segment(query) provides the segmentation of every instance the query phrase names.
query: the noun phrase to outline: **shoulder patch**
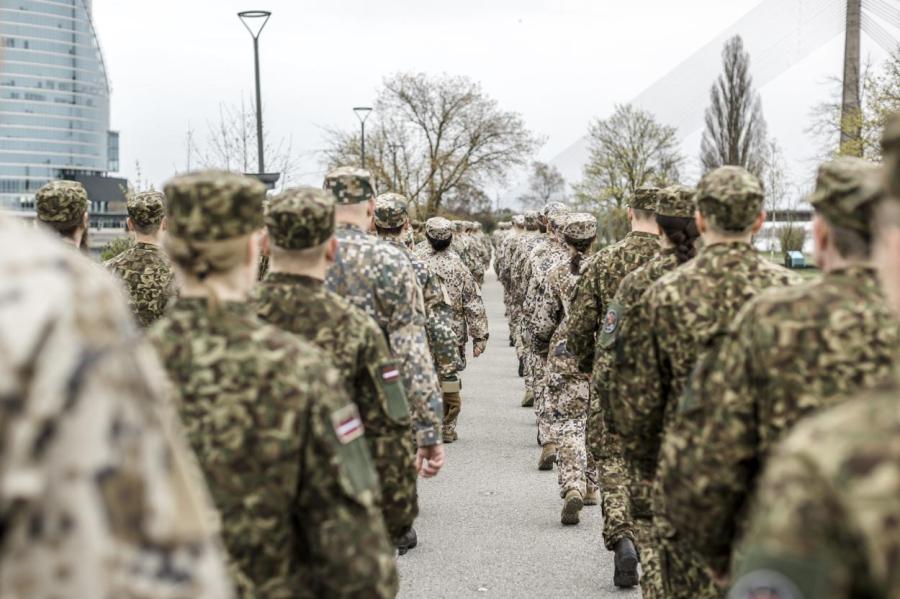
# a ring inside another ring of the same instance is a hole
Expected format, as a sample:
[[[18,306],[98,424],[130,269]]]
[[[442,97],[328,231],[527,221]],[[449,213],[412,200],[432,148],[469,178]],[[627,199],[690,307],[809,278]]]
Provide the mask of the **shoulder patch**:
[[[600,347],[607,350],[613,347],[618,335],[624,313],[624,306],[619,303],[612,303],[609,307],[602,323],[600,334],[598,340]]]
[[[331,419],[332,425],[339,441],[342,445],[346,445],[359,438],[364,435],[364,427],[359,413],[358,408],[355,404],[350,404],[331,413]]]
[[[620,311],[618,306],[611,306],[608,311],[604,319],[603,328],[603,333],[609,335],[615,333],[619,325]]]
[[[745,575],[737,581],[727,599],[805,599],[798,588],[789,578],[778,572],[770,570],[758,570]]]
[[[394,365],[386,365],[381,367],[381,373],[383,381],[388,384],[396,382],[400,379],[400,372],[398,367]]]

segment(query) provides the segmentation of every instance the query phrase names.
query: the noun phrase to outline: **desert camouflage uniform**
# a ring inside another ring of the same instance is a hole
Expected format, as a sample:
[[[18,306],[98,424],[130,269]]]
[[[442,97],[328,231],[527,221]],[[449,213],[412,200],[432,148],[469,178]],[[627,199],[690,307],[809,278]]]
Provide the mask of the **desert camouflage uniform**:
[[[767,288],[787,286],[798,282],[798,276],[760,256],[752,246],[742,240],[706,245],[696,258],[658,280],[642,297],[635,311],[619,332],[624,359],[617,366],[617,377],[622,383],[613,416],[625,450],[644,480],[654,480],[663,437],[673,429],[677,401],[697,360],[725,331],[736,314],[745,303]],[[697,198],[698,208],[712,225],[728,231],[744,231],[750,228],[762,208],[763,193],[757,179],[740,167],[722,167],[706,175],[700,183]],[[714,597],[718,595],[703,561],[690,546],[680,539],[666,518],[664,497],[657,483],[654,487],[652,505],[655,531],[657,538],[665,596],[673,599]]]
[[[723,338],[719,351],[707,354],[695,371],[693,380],[678,406],[677,433],[666,437],[674,441],[691,440],[686,444],[664,445],[659,474],[670,522],[716,572],[727,572],[733,543],[745,527],[741,515],[771,446],[804,415],[883,382],[892,370],[894,354],[900,342],[897,324],[880,291],[875,270],[871,266],[857,263],[828,271],[813,283],[763,293],[745,307]],[[875,165],[856,158],[842,158],[821,166],[817,190],[810,200],[819,215],[829,223],[871,235],[868,204],[881,196],[880,171]]]
[[[325,288],[322,279],[271,270],[255,291],[257,314],[264,320],[298,336],[323,350],[337,370],[349,396],[359,408],[369,446],[381,484],[381,508],[390,536],[396,540],[409,530],[418,512],[413,441],[409,434],[411,424],[405,391],[400,379],[399,366],[392,357],[383,335],[375,322],[364,312]],[[334,204],[330,196],[314,188],[298,188],[285,191],[271,199],[266,214],[266,223],[271,243],[285,250],[304,250],[327,242],[334,233]]]
[[[143,327],[147,327],[158,319],[175,299],[177,292],[174,271],[162,248],[153,244],[139,242],[103,264],[124,282],[129,295],[129,303],[138,324]],[[127,205],[128,215],[138,227],[159,226],[165,215],[165,196],[158,192],[145,192],[128,199]]]
[[[0,552],[0,597],[31,598],[215,599],[232,597],[211,503],[173,412],[163,401],[161,368],[151,349],[136,339],[133,322],[115,280],[88,260],[47,235],[0,216],[0,356],[0,439],[4,440],[0,454],[0,514],[3,542]]]
[[[533,226],[534,230],[529,230],[519,238],[510,256],[509,277],[511,284],[511,304],[514,308],[512,320],[514,325],[514,339],[516,343],[517,354],[524,364],[525,389],[533,392],[535,386],[533,377],[534,373],[532,361],[530,333],[527,324],[528,314],[525,308],[525,301],[529,281],[524,275],[525,266],[532,250],[544,240],[544,236],[537,230],[539,214],[535,211],[528,211],[528,226]]]
[[[480,287],[483,284],[485,267],[483,263],[483,257],[481,251],[476,242],[469,234],[465,233],[466,223],[459,221],[455,221],[453,242],[451,243],[451,247],[460,257],[473,276]]]
[[[534,308],[532,323],[536,350],[546,356],[546,391],[548,399],[545,405],[547,412],[544,416],[549,425],[548,437],[557,444],[558,481],[562,498],[571,490],[577,490],[583,497],[589,491],[598,489],[597,469],[592,456],[586,450],[586,431],[589,403],[589,376],[579,371],[574,357],[567,349],[568,319],[571,297],[580,275],[572,273],[572,264],[570,259],[553,267],[545,279],[544,290]],[[596,221],[592,215],[572,215],[564,229],[571,238],[587,240],[596,236]]]
[[[805,420],[776,448],[760,481],[748,532],[738,556],[736,581],[730,599],[749,599],[753,597],[798,597],[822,599],[848,599],[856,597],[900,598],[900,568],[896,562],[900,551],[900,442],[900,383],[880,392],[857,398]]]
[[[601,410],[601,396],[606,395],[610,360],[608,352],[595,350],[596,336],[602,331],[604,317],[621,281],[625,276],[650,260],[659,250],[658,236],[642,232],[630,232],[623,240],[603,249],[586,261],[582,268],[582,276],[574,294],[567,338],[569,349],[576,357],[579,369],[586,373],[591,372],[591,405],[587,428],[587,446],[598,466],[604,522],[603,538],[606,548],[612,550],[622,538],[635,539],[634,526],[630,508],[629,475],[623,458],[620,440],[606,429]],[[654,188],[641,188],[631,202],[631,208],[651,211],[655,210],[658,191]]]
[[[284,597],[355,596],[394,597],[398,584],[392,549],[378,505],[380,490],[357,407],[350,400],[324,352],[286,332],[258,321],[253,304],[183,296],[148,332],[167,369],[183,421],[223,519],[225,542],[244,596]],[[165,243],[174,261],[190,273],[213,272],[220,268],[206,252],[206,244],[236,241],[262,227],[264,188],[258,181],[228,173],[208,172],[181,176],[166,184],[170,229]]]
[[[453,312],[453,328],[456,336],[461,368],[466,368],[465,347],[467,340],[471,337],[474,343],[485,343],[489,336],[487,317],[480,290],[471,274],[456,254],[449,249],[438,252],[429,245],[428,250],[419,256],[441,281],[447,291]],[[433,218],[426,222],[427,233],[437,240],[447,239],[450,234],[449,221],[441,218]],[[461,407],[461,399],[457,395],[454,399],[457,405],[448,405],[444,420],[446,428],[445,435],[452,435],[455,431],[456,423]]]
[[[424,301],[418,287],[415,273],[406,255],[399,249],[381,241],[351,225],[339,224],[336,233],[340,245],[336,261],[329,267],[326,278],[326,287],[349,301],[373,317],[387,338],[393,355],[401,359],[404,385],[407,391],[416,439],[418,446],[430,446],[441,442],[442,395],[436,370],[429,350],[424,319]],[[337,203],[354,203],[366,201],[374,195],[367,171],[343,167],[330,173],[324,185],[335,195]]]

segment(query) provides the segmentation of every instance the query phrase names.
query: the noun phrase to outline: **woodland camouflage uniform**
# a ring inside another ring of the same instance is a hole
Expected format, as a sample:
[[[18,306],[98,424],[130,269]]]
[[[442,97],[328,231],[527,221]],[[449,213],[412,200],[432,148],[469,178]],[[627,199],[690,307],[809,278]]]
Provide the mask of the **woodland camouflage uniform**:
[[[412,266],[403,252],[354,226],[339,224],[336,233],[339,243],[339,250],[335,263],[328,268],[325,287],[343,297],[373,317],[387,338],[392,354],[400,359],[404,385],[408,396],[417,445],[430,446],[441,442],[442,396],[437,374],[428,345],[424,312],[424,301]],[[339,167],[326,176],[324,188],[332,193],[337,204],[358,204],[375,199],[370,172],[350,167]]]
[[[701,363],[677,410],[679,434],[668,437],[674,440],[691,439],[687,445],[667,445],[662,449],[660,475],[670,522],[716,572],[727,572],[733,543],[745,526],[741,516],[771,447],[804,415],[883,382],[890,373],[900,338],[894,316],[882,296],[873,266],[859,259],[851,265],[830,270],[815,281],[804,285],[762,293],[743,309],[722,340],[718,352],[710,352]],[[832,226],[844,227],[870,237],[870,206],[881,194],[880,169],[867,161],[846,157],[820,166],[817,189],[810,200],[817,213]]]
[[[624,324],[632,318],[642,294],[659,278],[678,267],[680,263],[674,247],[659,250],[658,254],[645,264],[623,278],[613,299],[610,303],[604,321],[611,324],[600,333],[597,343],[598,352],[611,354],[607,393],[598,399],[600,411],[607,431],[618,436],[612,409],[619,397],[618,368],[625,352],[620,350],[629,340],[620,334]],[[659,563],[652,520],[651,497],[651,485],[637,472],[633,463],[623,454],[626,477],[630,499],[630,511],[637,543],[640,552],[641,572],[640,583],[643,599],[664,599]],[[655,211],[657,216],[685,218],[693,218],[696,210],[694,199],[696,191],[688,187],[673,185],[659,191]]]
[[[0,216],[0,335],[0,437],[4,440],[0,456],[0,514],[3,542],[0,552],[0,596],[7,598],[59,598],[212,599],[233,597],[210,501],[175,415],[163,400],[163,372],[151,348],[135,340],[134,324],[115,279],[84,257],[43,232],[26,229],[19,223]]]
[[[128,292],[131,309],[139,326],[147,327],[160,318],[176,298],[177,290],[174,271],[168,257],[159,245],[139,242],[103,264],[123,281]],[[127,204],[128,215],[137,228],[158,228],[165,215],[165,195],[159,192],[144,192],[128,199]]]
[[[232,561],[232,570],[244,596],[281,597],[394,597],[398,584],[392,550],[378,505],[379,487],[358,409],[350,400],[324,352],[291,334],[259,321],[251,303],[218,300],[214,297],[181,297],[169,313],[148,332],[168,371],[182,419],[223,519],[225,543]],[[167,183],[169,231],[165,244],[174,262],[188,274],[201,280],[212,273],[229,269],[244,260],[251,233],[262,228],[265,187],[254,179],[216,171],[187,174]]]
[[[567,339],[570,350],[575,355],[580,371],[591,374],[591,407],[587,428],[588,448],[598,466],[604,522],[603,538],[606,549],[613,550],[618,542],[624,538],[635,540],[634,527],[630,509],[629,475],[626,469],[620,440],[606,429],[600,408],[602,404],[601,398],[607,393],[610,354],[595,347],[598,335],[609,325],[604,318],[621,281],[625,276],[650,260],[659,250],[659,241],[656,235],[633,230],[619,242],[603,249],[586,261],[573,300]],[[653,212],[656,208],[658,189],[646,187],[637,190],[629,205],[632,209]]]
[[[324,351],[359,410],[365,429],[365,435],[381,484],[381,509],[391,538],[396,541],[409,530],[418,512],[414,458],[415,450],[411,436],[409,411],[398,364],[393,357],[377,324],[364,312],[324,287],[324,281],[308,276],[279,271],[276,264],[255,291],[257,314],[264,320],[296,335]],[[329,194],[313,188],[296,188],[287,190],[271,199],[266,210],[266,222],[270,243],[284,250],[299,251],[317,247],[331,239],[335,229],[333,200]]]
[[[787,286],[798,282],[796,275],[759,255],[751,245],[741,240],[705,245],[696,258],[658,280],[642,297],[632,317],[624,324],[620,334],[629,340],[621,347],[626,357],[617,367],[618,377],[623,383],[617,404],[619,412],[613,415],[625,450],[645,480],[653,480],[656,472],[659,448],[666,433],[673,429],[678,399],[699,356],[723,333],[742,306],[766,288]],[[758,180],[741,167],[722,167],[705,175],[698,186],[697,207],[709,224],[719,230],[739,235],[750,229],[762,210],[763,192]],[[664,497],[656,484],[653,490],[653,515],[665,595],[670,599],[718,597],[704,561],[678,536],[665,518]]]

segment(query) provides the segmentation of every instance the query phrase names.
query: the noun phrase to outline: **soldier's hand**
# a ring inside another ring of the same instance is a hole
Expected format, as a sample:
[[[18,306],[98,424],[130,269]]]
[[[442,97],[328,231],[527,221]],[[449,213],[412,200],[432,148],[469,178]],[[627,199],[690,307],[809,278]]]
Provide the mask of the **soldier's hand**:
[[[416,458],[416,468],[420,476],[424,478],[430,478],[437,475],[444,463],[444,449],[442,444],[432,445],[434,446],[418,447]]]
[[[486,348],[486,340],[473,340],[473,356],[476,358],[480,356],[484,352]]]

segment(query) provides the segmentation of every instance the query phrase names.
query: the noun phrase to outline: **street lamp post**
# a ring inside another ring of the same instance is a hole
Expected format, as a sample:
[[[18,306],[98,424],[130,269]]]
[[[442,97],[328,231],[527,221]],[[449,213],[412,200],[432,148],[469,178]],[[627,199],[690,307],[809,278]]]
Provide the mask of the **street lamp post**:
[[[393,191],[398,193],[397,184],[397,179],[398,173],[396,155],[398,149],[400,149],[400,145],[393,143],[389,143],[388,146],[391,152],[393,173],[392,171],[392,181]]]
[[[262,110],[259,53],[259,37],[271,15],[271,11],[255,10],[238,12],[238,15],[245,27],[251,35],[253,39],[255,71],[256,120],[257,124],[258,178],[268,185],[274,186],[278,178],[278,174],[266,174],[264,154]]]
[[[370,107],[362,106],[352,108],[354,111],[361,124],[361,168],[365,169],[365,123],[373,109]]]

